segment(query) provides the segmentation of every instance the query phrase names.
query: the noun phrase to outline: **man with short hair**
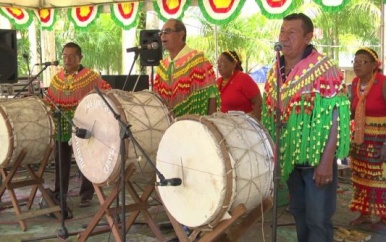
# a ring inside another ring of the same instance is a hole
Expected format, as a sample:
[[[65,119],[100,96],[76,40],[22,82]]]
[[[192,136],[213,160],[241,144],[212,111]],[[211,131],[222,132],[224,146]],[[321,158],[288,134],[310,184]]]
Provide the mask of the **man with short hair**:
[[[61,130],[58,130],[57,120],[54,116],[55,128],[56,126],[55,135],[56,144],[55,155],[55,184],[54,195],[58,200],[60,193],[59,165],[59,156],[58,147],[61,146],[61,165],[63,188],[62,194],[64,199],[65,204],[64,208],[67,208],[66,201],[66,196],[68,192],[70,176],[70,172],[72,156],[72,148],[68,143],[71,137],[73,128],[64,116],[72,121],[75,110],[81,99],[97,86],[99,88],[103,90],[108,90],[112,88],[108,83],[101,79],[100,75],[94,71],[83,66],[81,63],[83,57],[81,48],[77,43],[70,42],[65,44],[62,50],[62,56],[64,68],[57,73],[52,79],[49,87],[47,91],[47,95],[46,100],[54,110],[54,106],[51,102],[51,99],[61,111]],[[82,181],[80,191],[81,201],[78,207],[87,207],[91,206],[91,202],[94,192],[94,188],[91,182],[81,173]],[[69,211],[64,211],[64,218],[71,218],[72,216]],[[61,132],[61,138],[59,141],[59,132]]]
[[[289,208],[295,219],[298,239],[299,242],[332,242],[334,232],[332,217],[336,209],[337,171],[336,158],[345,158],[348,154],[350,142],[350,133],[349,126],[350,118],[349,103],[342,73],[331,59],[319,53],[311,43],[314,27],[310,18],[302,13],[295,13],[284,17],[279,36],[279,41],[282,47],[280,59],[275,62],[268,74],[263,100],[262,117],[262,122],[274,139],[277,131],[276,109],[280,108],[280,125],[281,129],[280,138],[280,159],[282,170],[282,179],[287,182],[290,196],[290,204]],[[276,100],[278,89],[280,93],[280,100]],[[276,80],[278,75],[281,80]],[[280,83],[279,89],[276,84]]]
[[[169,53],[169,56],[161,61],[157,70],[157,74],[154,83],[153,90],[161,96],[172,110],[175,116],[181,116],[185,114],[189,114],[206,115],[214,113],[220,105],[219,93],[217,88],[215,75],[212,64],[207,59],[202,52],[189,48],[186,44],[186,28],[182,21],[175,19],[169,19],[164,25],[160,33],[163,48]]]

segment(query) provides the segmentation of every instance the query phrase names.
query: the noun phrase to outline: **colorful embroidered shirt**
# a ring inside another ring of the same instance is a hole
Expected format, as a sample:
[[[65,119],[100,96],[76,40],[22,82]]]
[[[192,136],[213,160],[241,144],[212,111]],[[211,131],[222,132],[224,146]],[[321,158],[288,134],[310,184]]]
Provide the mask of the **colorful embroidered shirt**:
[[[185,46],[176,57],[172,60],[168,57],[160,62],[154,82],[154,91],[160,95],[171,109],[176,117],[187,114],[208,115],[209,101],[210,98],[216,98],[218,108],[220,105],[220,98],[212,65],[204,55],[203,53]]]
[[[349,108],[350,104],[347,95],[347,90],[343,81],[343,77],[341,72],[329,58],[320,54],[314,49],[309,55],[296,64],[280,88],[280,102],[277,101],[277,65],[275,62],[272,67],[267,76],[267,80],[263,97],[262,118],[262,122],[274,140],[276,136],[276,107],[278,102],[281,114],[280,120],[283,125],[280,136],[280,160],[282,168],[282,176],[285,181],[296,165],[305,166],[317,166],[323,153],[330,131],[332,124],[333,109],[336,109],[338,114],[338,135],[337,148],[335,156],[339,158],[343,158],[347,157],[349,150],[350,138],[349,134],[350,112]]]
[[[229,111],[242,111],[248,113],[252,111],[253,107],[251,100],[255,96],[260,94],[260,91],[257,85],[249,75],[243,72],[239,71],[235,71],[229,79],[225,85],[222,85],[223,81],[222,77],[218,78],[217,82],[220,93],[221,101],[221,111],[225,113]]]
[[[53,111],[55,108],[48,98],[54,102],[56,106],[58,106],[62,112],[68,119],[72,120],[77,106],[83,97],[93,90],[95,86],[102,90],[108,90],[112,88],[108,83],[101,79],[99,74],[87,68],[82,68],[79,72],[69,75],[63,70],[59,71],[52,79],[49,87],[47,91],[48,99],[46,96],[47,103],[51,105]],[[62,131],[61,142],[66,142],[70,140],[72,131],[71,124],[67,121],[65,117],[61,117],[61,125]],[[55,128],[55,139],[59,141],[58,125],[57,120],[54,116]]]

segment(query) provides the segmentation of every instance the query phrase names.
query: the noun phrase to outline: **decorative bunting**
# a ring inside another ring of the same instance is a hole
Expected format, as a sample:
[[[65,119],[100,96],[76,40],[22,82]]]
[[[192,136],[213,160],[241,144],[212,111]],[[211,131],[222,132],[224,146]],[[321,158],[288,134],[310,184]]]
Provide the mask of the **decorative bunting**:
[[[0,7],[0,13],[5,17],[14,25],[16,29],[21,29],[29,27],[33,20],[33,16],[30,11],[31,10],[17,8],[13,7]]]
[[[41,26],[43,30],[47,30],[50,31],[52,30],[57,18],[56,10],[52,8],[50,9],[39,9],[34,11],[36,16],[38,19]]]
[[[144,3],[142,2],[126,2],[128,3],[123,3],[111,4],[110,7],[111,17],[115,23],[123,28],[123,29],[128,30],[136,25],[138,21],[140,15],[139,14],[140,11],[143,7]]]
[[[0,6],[0,13],[4,16],[14,25],[16,29],[21,29],[29,27],[33,20],[33,12],[44,30],[52,30],[57,18],[57,12],[54,8],[29,10],[16,7],[11,7]],[[227,24],[238,16],[245,4],[245,0],[198,0],[198,5],[206,20],[213,24],[220,25]],[[111,3],[110,6],[111,17],[116,24],[126,30],[134,28],[140,18],[140,11],[144,8],[145,1],[138,0],[134,2]],[[302,4],[305,0],[255,0],[261,11],[264,16],[270,19],[280,19],[291,13],[294,9]],[[76,29],[85,30],[94,23],[103,9],[103,5],[72,7],[68,8],[67,13],[70,21],[74,24]],[[161,21],[166,21],[171,18],[182,19],[186,10],[191,4],[192,0],[153,0],[153,7]],[[313,0],[316,4],[320,5],[322,10],[326,12],[334,12],[342,10],[349,2],[349,0]],[[381,1],[386,5],[386,0]]]
[[[158,16],[161,20],[166,21],[171,18],[180,19],[182,19],[184,13],[189,6],[190,6],[191,0],[157,0],[153,2],[153,6],[158,15]]]
[[[220,25],[228,23],[238,16],[241,10],[245,3],[245,1],[237,0],[225,0],[221,1],[215,0],[198,0],[198,4],[202,13],[207,21],[211,23]]]
[[[270,19],[279,19],[284,17],[290,13],[295,7],[295,4],[292,4],[294,0],[255,0],[258,5],[261,11],[264,16]]]
[[[68,9],[68,16],[70,20],[70,21],[74,23],[76,29],[82,30],[86,30],[91,24],[95,23],[95,21],[99,16],[99,15],[102,10],[103,6],[101,5],[99,6],[89,6],[75,7]]]
[[[349,0],[314,0],[315,3],[321,6],[323,11],[330,12],[336,12],[342,10],[345,5],[349,3]]]

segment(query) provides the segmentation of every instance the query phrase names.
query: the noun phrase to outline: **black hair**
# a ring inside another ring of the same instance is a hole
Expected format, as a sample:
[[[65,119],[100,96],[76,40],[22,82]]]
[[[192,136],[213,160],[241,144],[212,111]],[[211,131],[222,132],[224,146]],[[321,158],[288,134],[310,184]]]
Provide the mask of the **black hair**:
[[[294,20],[302,20],[303,24],[303,29],[305,33],[306,34],[310,33],[314,31],[314,26],[312,20],[306,15],[302,13],[292,13],[294,14],[290,14],[286,16],[285,16],[283,20],[287,21]]]
[[[73,42],[69,42],[65,44],[62,49],[62,54],[65,48],[74,48],[76,49],[78,54],[81,55],[82,55],[82,51],[80,46],[77,44]]]
[[[236,65],[236,70],[243,71],[243,69],[241,65],[242,62],[241,61],[238,55],[235,51],[225,51],[221,53],[223,55],[230,61],[233,63],[233,62],[237,62]]]

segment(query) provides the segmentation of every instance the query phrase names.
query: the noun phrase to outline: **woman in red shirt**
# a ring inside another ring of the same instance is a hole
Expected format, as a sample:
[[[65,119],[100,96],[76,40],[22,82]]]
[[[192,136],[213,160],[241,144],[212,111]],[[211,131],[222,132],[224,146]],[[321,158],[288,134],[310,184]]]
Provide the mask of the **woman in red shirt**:
[[[240,59],[235,51],[223,51],[219,57],[217,62],[219,74],[222,76],[217,79],[217,83],[221,99],[221,112],[236,111],[242,111],[250,115],[260,121],[261,117],[262,96],[257,85],[249,75],[243,72]]]
[[[359,212],[359,217],[350,222],[352,226],[373,223],[372,216],[380,217],[379,221],[371,226],[372,229],[386,231],[386,128],[386,76],[380,73],[380,61],[376,52],[372,49],[364,47],[356,51],[353,63],[353,68],[356,75],[352,82],[351,112],[354,118],[354,134],[350,149],[350,162],[352,170],[353,196],[350,206],[351,210]]]

